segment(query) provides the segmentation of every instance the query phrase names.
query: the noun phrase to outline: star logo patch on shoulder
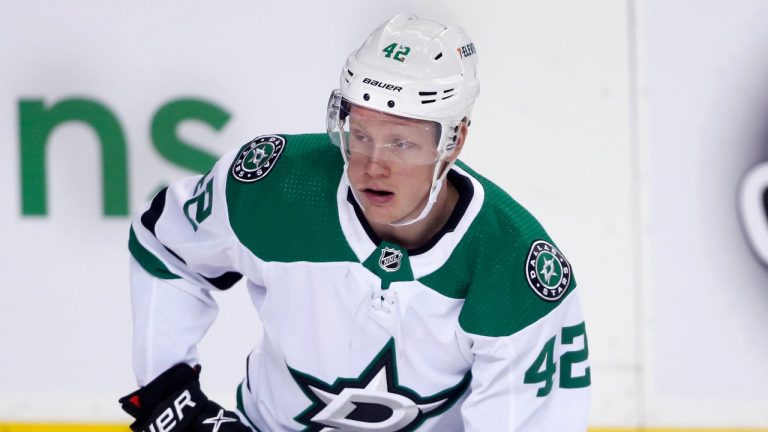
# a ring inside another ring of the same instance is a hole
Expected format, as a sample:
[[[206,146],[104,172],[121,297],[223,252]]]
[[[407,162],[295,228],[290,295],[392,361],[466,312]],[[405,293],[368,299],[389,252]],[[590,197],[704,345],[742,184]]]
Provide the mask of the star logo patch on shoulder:
[[[289,367],[289,371],[306,396],[311,400],[312,404],[294,419],[307,427],[303,430],[312,432],[373,430],[383,432],[394,432],[413,431],[427,419],[443,412],[452,406],[468,388],[471,377],[470,372],[456,385],[427,397],[423,397],[398,382],[394,339],[391,339],[357,378],[337,378],[333,384],[328,384],[312,376]]]
[[[239,181],[248,183],[257,181],[263,179],[270,172],[277,162],[285,147],[285,139],[277,135],[264,135],[256,138],[244,146],[232,166],[231,172],[234,178]]]
[[[526,274],[527,280],[531,288],[543,299],[549,301],[556,301],[563,297],[569,288],[572,276],[571,267],[569,263],[561,253],[551,244],[543,240],[537,240],[532,245],[526,260]]]

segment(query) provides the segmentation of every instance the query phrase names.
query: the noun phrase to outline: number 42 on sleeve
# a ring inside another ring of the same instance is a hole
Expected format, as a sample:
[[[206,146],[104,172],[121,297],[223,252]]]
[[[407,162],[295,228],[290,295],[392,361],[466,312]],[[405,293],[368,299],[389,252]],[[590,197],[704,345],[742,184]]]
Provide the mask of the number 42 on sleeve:
[[[562,328],[561,341],[562,345],[571,345],[578,336],[583,336],[583,348],[575,351],[567,351],[560,356],[559,387],[568,389],[588,387],[591,383],[591,376],[590,367],[586,367],[583,375],[573,377],[573,364],[588,360],[588,345],[584,322],[577,325]],[[556,367],[554,351],[557,340],[557,334],[546,342],[542,350],[524,375],[524,384],[531,384],[545,383],[538,389],[536,397],[546,397],[552,391]]]

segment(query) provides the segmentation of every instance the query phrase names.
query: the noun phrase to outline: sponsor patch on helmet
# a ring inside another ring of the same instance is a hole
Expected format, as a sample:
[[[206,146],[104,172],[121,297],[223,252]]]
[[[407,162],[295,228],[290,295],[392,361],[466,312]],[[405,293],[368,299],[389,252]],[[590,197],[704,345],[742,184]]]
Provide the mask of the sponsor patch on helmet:
[[[571,267],[569,263],[561,253],[551,244],[543,240],[537,240],[532,245],[526,261],[526,274],[527,280],[532,289],[543,299],[549,301],[556,301],[563,297],[569,288],[572,277]]]
[[[477,52],[473,43],[468,44],[460,47],[456,49],[458,54],[461,58],[465,58],[475,54]]]
[[[285,147],[285,139],[277,135],[264,135],[256,138],[244,146],[237,158],[232,166],[231,173],[236,180],[243,182],[254,182],[263,179],[270,172],[277,162]]]

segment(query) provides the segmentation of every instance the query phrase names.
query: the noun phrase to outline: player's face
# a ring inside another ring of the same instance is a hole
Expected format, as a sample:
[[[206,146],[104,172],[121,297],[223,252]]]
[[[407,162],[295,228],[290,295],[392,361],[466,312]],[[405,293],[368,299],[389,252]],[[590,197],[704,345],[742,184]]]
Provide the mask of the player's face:
[[[437,146],[439,127],[436,123],[403,118],[355,106],[352,106],[349,118],[349,159],[348,174],[351,185],[365,210],[365,215],[371,223],[388,224],[418,216],[426,204],[431,185],[435,163],[438,159]]]

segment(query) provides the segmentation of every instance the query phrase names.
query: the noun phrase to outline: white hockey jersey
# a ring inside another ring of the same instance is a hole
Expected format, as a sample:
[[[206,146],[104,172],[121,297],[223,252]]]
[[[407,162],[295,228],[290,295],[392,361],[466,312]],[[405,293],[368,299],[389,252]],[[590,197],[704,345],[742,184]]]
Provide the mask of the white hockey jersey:
[[[535,219],[503,191],[459,162],[446,177],[459,191],[459,200],[446,226],[428,243],[412,251],[379,239],[368,225],[345,180],[342,157],[325,135],[264,135],[222,158],[208,174],[183,180],[163,190],[133,219],[129,243],[132,260],[132,296],[134,319],[134,369],[141,386],[178,362],[199,363],[195,347],[217,315],[210,291],[228,289],[243,276],[263,325],[263,339],[248,357],[244,380],[238,391],[238,408],[256,431],[586,431],[590,380],[587,337],[570,265]]]

